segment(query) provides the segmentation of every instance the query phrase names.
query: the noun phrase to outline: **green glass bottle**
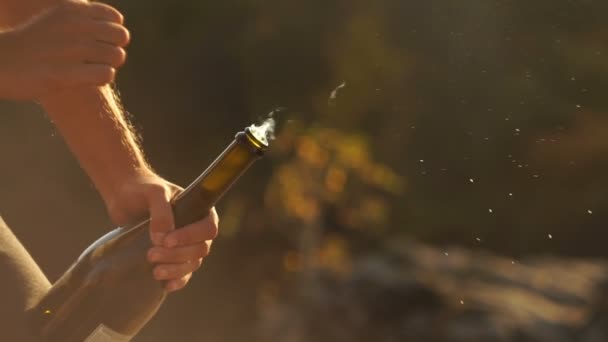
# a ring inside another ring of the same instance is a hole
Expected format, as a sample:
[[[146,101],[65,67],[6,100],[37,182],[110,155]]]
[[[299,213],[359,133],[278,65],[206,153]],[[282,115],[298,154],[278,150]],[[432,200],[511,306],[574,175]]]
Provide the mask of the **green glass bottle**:
[[[36,306],[28,312],[35,332],[42,342],[116,342],[128,341],[135,336],[156,313],[166,296],[163,282],[155,280],[152,274],[153,266],[146,260],[146,253],[152,245],[149,238],[148,227],[149,219],[131,227],[117,228],[90,245],[77,260],[60,278]],[[174,200],[173,207],[176,227],[180,227],[203,219],[219,199],[242,174],[262,155],[268,146],[267,131],[271,130],[272,122],[268,121],[260,127],[252,126],[237,134],[233,141],[205,171]]]

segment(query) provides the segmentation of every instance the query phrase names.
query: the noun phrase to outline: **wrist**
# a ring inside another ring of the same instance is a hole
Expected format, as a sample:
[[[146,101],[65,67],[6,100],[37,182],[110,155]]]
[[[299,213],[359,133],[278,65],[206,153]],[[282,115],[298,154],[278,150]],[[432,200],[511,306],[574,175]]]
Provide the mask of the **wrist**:
[[[108,207],[109,208],[112,203],[120,202],[127,189],[133,184],[140,182],[141,180],[153,177],[157,177],[156,173],[145,163],[142,162],[140,165],[130,167],[122,169],[115,169],[112,173],[106,172],[104,174],[98,181],[93,181],[102,198]],[[89,176],[94,179],[93,175]]]

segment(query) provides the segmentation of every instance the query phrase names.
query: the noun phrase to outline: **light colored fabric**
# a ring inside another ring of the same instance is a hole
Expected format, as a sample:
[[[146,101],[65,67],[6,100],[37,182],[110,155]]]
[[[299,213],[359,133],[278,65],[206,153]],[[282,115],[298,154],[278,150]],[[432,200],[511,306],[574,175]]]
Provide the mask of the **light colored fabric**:
[[[25,311],[33,306],[50,288],[51,284],[28,252],[0,217],[0,332],[0,341],[33,342],[25,317]]]

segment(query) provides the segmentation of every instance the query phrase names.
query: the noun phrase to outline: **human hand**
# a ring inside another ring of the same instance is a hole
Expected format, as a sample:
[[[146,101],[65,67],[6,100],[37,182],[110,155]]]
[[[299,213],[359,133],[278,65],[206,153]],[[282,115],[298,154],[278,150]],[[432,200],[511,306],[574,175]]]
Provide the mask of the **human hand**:
[[[123,48],[130,40],[129,32],[123,25],[123,17],[121,13],[109,5],[81,0],[61,0],[58,4],[18,27],[0,33],[0,98],[15,100],[36,100],[45,95],[55,91],[78,86],[98,86],[107,84],[114,80],[116,69],[125,62],[126,54]]]
[[[218,217],[214,208],[205,219],[175,230],[173,213],[170,201],[183,189],[150,172],[144,172],[123,182],[114,195],[105,200],[110,216],[116,225],[128,225],[148,212],[150,216],[150,237],[154,246],[148,251],[147,257],[148,261],[154,264],[154,277],[158,280],[167,280],[166,289],[170,292],[183,288],[191,278],[193,272],[201,266],[203,259],[209,254],[212,241],[217,235],[218,229]]]

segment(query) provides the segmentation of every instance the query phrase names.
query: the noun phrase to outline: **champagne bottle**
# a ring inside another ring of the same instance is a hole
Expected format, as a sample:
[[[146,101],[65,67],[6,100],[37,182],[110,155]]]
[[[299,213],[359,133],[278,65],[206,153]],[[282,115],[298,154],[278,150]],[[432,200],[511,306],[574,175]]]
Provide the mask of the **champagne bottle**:
[[[164,282],[153,279],[153,266],[146,260],[146,253],[152,245],[148,235],[149,218],[131,227],[118,228],[105,235],[88,247],[77,260],[59,279],[35,307],[28,312],[35,332],[43,342],[117,342],[128,341],[135,336],[156,313],[166,297]],[[175,226],[180,227],[203,219],[218,200],[255,160],[262,156],[268,145],[267,134],[271,134],[274,122],[270,119],[260,126],[252,126],[237,134],[233,141],[206,170],[173,201]]]

